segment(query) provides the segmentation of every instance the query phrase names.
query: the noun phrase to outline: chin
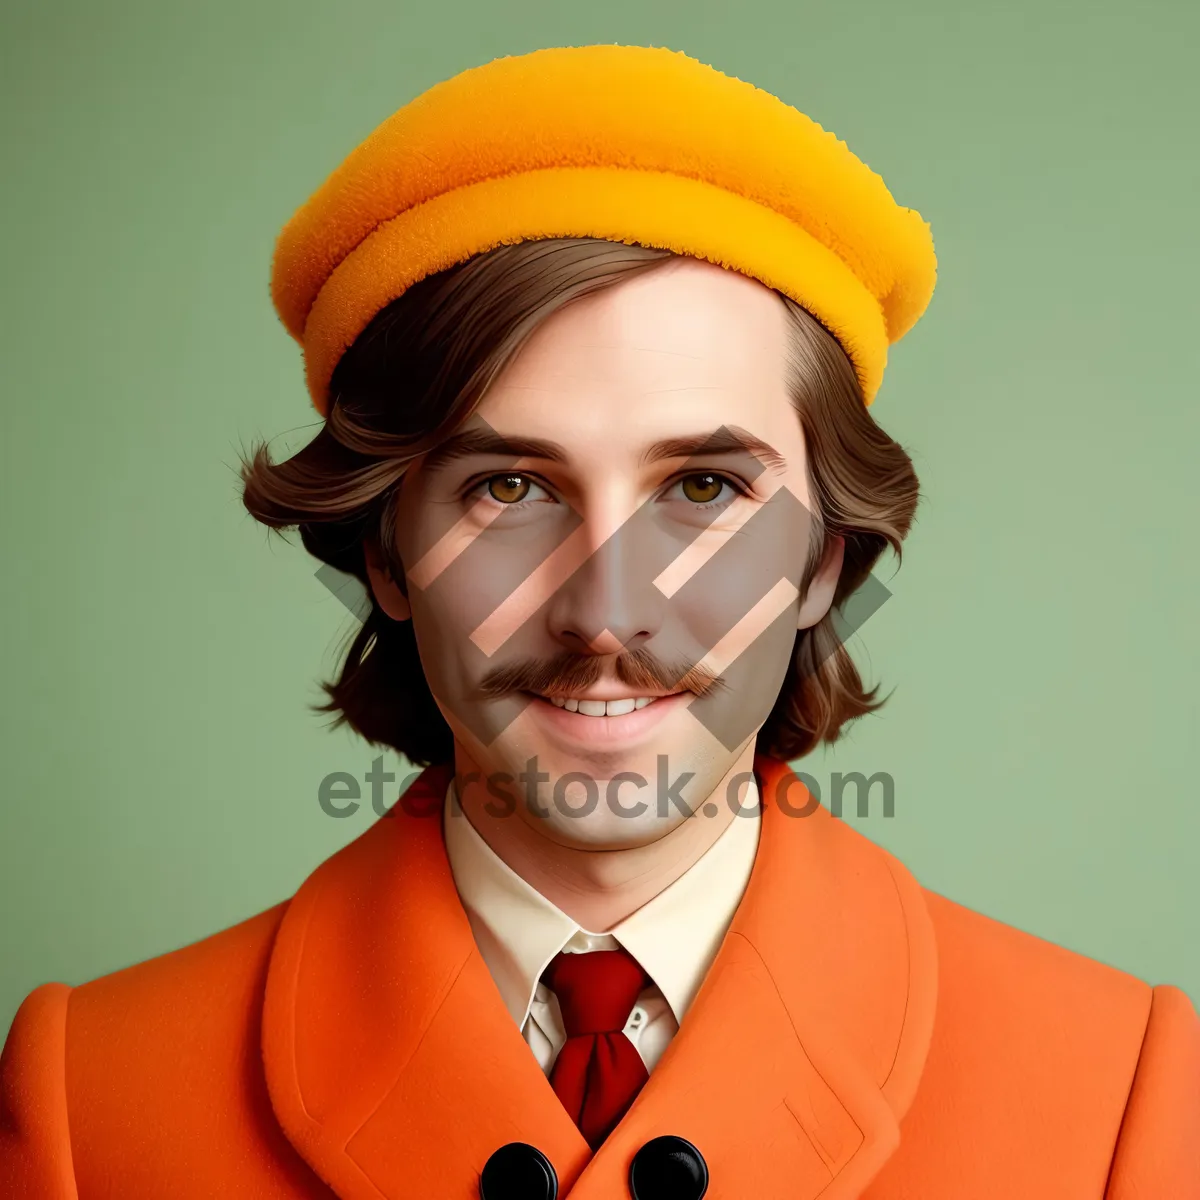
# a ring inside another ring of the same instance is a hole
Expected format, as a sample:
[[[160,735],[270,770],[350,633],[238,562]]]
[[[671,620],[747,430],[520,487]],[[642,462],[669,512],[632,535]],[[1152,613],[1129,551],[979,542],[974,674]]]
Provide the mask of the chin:
[[[534,819],[546,836],[560,845],[581,850],[600,851],[628,849],[653,843],[677,828],[686,817],[674,810],[666,817],[656,816],[652,803],[644,814],[636,817],[623,817],[608,810],[602,800],[595,810],[585,816],[569,816],[543,801],[543,807],[549,809],[550,816]]]

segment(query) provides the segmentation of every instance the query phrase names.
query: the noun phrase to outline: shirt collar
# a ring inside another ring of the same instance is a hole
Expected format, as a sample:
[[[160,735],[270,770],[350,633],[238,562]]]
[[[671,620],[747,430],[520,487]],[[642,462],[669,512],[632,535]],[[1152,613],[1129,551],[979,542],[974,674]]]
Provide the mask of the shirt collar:
[[[681,1022],[718,950],[748,882],[757,850],[761,822],[757,785],[752,779],[742,802],[743,816],[735,816],[714,844],[682,876],[608,932],[638,960],[667,1000],[677,1021]],[[582,927],[525,881],[495,854],[462,812],[452,779],[446,793],[443,824],[448,863],[480,952],[511,1016],[523,1028],[541,973]],[[584,930],[590,938],[604,937]]]

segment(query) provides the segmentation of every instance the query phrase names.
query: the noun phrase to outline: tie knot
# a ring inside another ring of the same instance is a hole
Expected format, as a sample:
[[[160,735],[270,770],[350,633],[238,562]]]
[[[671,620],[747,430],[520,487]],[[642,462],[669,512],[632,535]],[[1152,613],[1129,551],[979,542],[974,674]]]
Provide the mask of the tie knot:
[[[543,973],[543,980],[557,997],[562,1015],[565,1035],[569,1038],[587,1034],[617,1033],[622,1031],[641,991],[650,983],[649,977],[637,961],[623,948],[578,953],[558,953]]]

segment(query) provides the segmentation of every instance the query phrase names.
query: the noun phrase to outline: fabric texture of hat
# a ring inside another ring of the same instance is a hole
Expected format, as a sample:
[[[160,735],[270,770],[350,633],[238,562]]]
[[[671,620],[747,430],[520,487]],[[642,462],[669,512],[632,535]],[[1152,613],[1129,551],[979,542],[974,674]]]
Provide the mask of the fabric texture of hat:
[[[492,61],[431,87],[387,119],[343,162],[282,230],[275,249],[271,293],[282,323],[303,348],[308,388],[319,412],[327,412],[329,382],[339,359],[380,310],[421,279],[502,244],[535,239],[588,236],[667,249],[733,269],[782,292],[816,316],[839,341],[855,368],[868,405],[880,386],[889,348],[920,318],[932,295],[937,267],[929,228],[918,213],[897,204],[882,181],[836,137],[773,95],[674,50],[640,46],[594,45],[545,49]]]

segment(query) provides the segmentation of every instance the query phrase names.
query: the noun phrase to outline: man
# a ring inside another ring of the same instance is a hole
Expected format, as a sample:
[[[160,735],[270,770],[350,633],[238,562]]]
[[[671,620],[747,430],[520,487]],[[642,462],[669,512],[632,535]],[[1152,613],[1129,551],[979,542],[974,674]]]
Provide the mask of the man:
[[[12,1196],[452,1198],[939,1198],[1200,1196],[1200,1023],[1187,999],[1000,925],[922,889],[900,863],[819,808],[786,765],[877,705],[841,644],[845,607],[885,548],[901,546],[918,499],[911,461],[869,416],[888,347],[919,318],[934,287],[929,233],[844,146],[774,98],[668,50],[596,45],[499,60],[433,88],[384,124],[297,214],[280,239],[273,276],[276,308],[304,349],[309,388],[326,425],[297,456],[277,464],[261,449],[245,467],[246,507],[269,527],[297,526],[314,555],[369,585],[370,609],[328,699],[339,720],[427,768],[383,820],[321,866],[289,901],[200,943],[75,989],[47,983],[21,1006],[0,1064],[0,1183]]]

